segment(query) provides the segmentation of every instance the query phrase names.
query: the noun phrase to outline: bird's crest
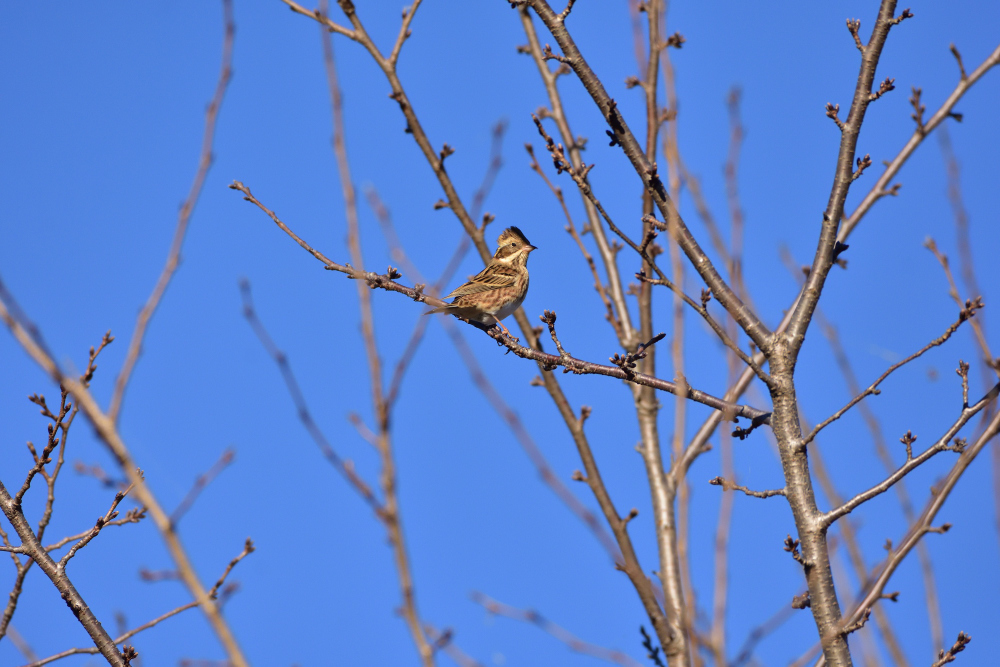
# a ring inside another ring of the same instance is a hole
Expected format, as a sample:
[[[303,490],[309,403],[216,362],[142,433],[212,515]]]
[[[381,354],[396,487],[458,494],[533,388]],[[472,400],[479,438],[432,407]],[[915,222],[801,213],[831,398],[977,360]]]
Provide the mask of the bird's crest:
[[[530,243],[526,238],[519,228],[515,226],[511,226],[503,231],[498,238],[498,245],[502,246],[506,243],[509,243],[513,241],[519,241],[526,245],[530,245]]]

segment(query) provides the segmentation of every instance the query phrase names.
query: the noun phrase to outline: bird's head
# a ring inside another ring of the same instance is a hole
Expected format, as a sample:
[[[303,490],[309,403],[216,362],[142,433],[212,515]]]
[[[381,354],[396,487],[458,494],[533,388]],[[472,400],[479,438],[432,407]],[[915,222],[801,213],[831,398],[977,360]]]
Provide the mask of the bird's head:
[[[525,266],[529,253],[537,248],[531,245],[519,228],[513,226],[504,230],[498,238],[498,247],[494,255],[494,259],[501,262],[509,264],[518,263]]]

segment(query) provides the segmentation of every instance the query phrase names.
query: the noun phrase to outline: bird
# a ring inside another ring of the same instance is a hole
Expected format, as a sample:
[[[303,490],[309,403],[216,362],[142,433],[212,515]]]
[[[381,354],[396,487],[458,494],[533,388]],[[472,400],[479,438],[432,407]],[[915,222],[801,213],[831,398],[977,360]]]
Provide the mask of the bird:
[[[530,243],[518,227],[512,226],[503,231],[498,238],[498,247],[488,265],[479,273],[443,298],[454,300],[449,304],[430,310],[425,314],[444,313],[486,325],[495,324],[507,337],[513,337],[501,321],[521,306],[527,294],[529,283],[527,264],[529,254],[537,248]]]

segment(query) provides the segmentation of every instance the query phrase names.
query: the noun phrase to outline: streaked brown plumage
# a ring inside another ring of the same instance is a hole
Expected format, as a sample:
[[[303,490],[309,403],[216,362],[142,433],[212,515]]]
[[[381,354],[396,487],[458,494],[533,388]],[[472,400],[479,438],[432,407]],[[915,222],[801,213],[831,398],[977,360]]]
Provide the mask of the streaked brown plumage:
[[[498,247],[491,261],[481,272],[446,296],[445,299],[453,299],[452,303],[432,310],[427,313],[446,313],[461,318],[486,324],[496,324],[507,336],[511,334],[500,321],[516,310],[524,300],[529,286],[529,278],[526,266],[529,253],[535,249],[517,227],[509,227],[498,237]]]

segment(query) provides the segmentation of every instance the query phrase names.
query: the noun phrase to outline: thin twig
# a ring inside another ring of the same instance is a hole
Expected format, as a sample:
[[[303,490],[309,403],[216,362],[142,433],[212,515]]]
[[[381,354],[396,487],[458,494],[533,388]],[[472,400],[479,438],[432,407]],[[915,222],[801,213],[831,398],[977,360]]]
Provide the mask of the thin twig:
[[[370,290],[360,281],[357,288],[361,318],[361,328],[370,373],[372,400],[377,423],[377,443],[381,464],[380,484],[382,492],[382,506],[378,515],[385,527],[392,547],[402,600],[402,613],[422,661],[424,667],[432,667],[435,663],[433,652],[423,630],[417,607],[412,574],[400,514],[395,463],[389,424],[389,409],[383,389],[381,363],[376,341]],[[328,31],[320,28],[325,68],[331,100],[333,127],[333,145],[345,206],[349,248],[353,264],[364,271],[355,189],[352,181],[346,146],[343,107],[331,37]],[[398,49],[407,35],[409,21],[418,6],[416,2],[404,20],[394,55],[398,56]],[[325,14],[325,0],[321,5],[321,13]],[[347,11],[345,2],[341,7]]]
[[[37,655],[29,644],[12,625],[7,627],[7,636],[18,651],[28,660],[33,662],[38,660]]]
[[[961,308],[963,304],[955,279],[950,268],[949,257],[940,251],[934,239],[928,236],[923,245],[935,256],[942,268],[949,285],[949,295]],[[1000,362],[994,361],[991,350],[986,339],[984,328],[981,321],[973,318],[970,322],[973,335],[983,356],[983,365],[1000,379]],[[963,272],[967,288],[979,290],[973,271],[971,278],[965,268],[971,266],[971,250],[967,247],[968,239],[964,243],[960,242],[959,247],[966,246],[965,250],[961,251],[963,256]],[[983,373],[983,382],[988,385],[990,381],[987,373]],[[963,224],[957,221],[956,226],[959,230],[963,228]],[[960,218],[960,212],[956,212],[956,219]],[[961,230],[958,237],[962,238],[963,234]],[[978,290],[976,294],[982,294]],[[944,131],[941,136],[945,136]]]
[[[231,0],[223,0],[224,22],[224,37],[220,72],[213,97],[206,110],[204,131],[197,169],[187,197],[181,207],[172,242],[165,265],[150,296],[138,316],[135,329],[123,364],[118,376],[107,413],[110,419],[115,422],[119,420],[122,404],[127,386],[142,349],[143,340],[148,326],[165,293],[180,262],[180,254],[192,214],[199,198],[210,167],[213,161],[213,146],[217,120],[226,90],[232,75],[232,57],[235,32]]]
[[[568,153],[569,160],[575,169],[581,169],[585,167],[582,156],[585,140],[573,135],[557,85],[558,75],[550,70],[545,60],[533,22],[526,5],[519,7],[519,16],[528,41],[528,51],[535,63],[547,93],[550,108],[546,110],[546,116],[555,123]],[[619,341],[624,348],[629,349],[638,343],[638,332],[633,328],[617,263],[617,250],[608,240],[599,214],[589,198],[581,192],[581,198],[588,221],[583,229],[592,234],[608,278],[608,294],[614,305],[616,317],[620,324]]]
[[[939,651],[938,660],[933,663],[930,667],[941,667],[946,664],[953,662],[957,654],[965,650],[966,646],[971,642],[971,636],[965,633],[960,631],[956,641],[947,651],[943,650]]]
[[[76,380],[66,375],[34,335],[12,313],[7,304],[11,298],[0,289],[0,316],[29,356],[58,384],[66,388],[95,428],[98,436],[106,445],[130,483],[134,485],[134,494],[139,504],[148,511],[163,539],[182,580],[195,599],[200,600],[202,610],[223,646],[230,661],[236,667],[245,667],[247,663],[231,630],[212,600],[205,598],[205,591],[176,532],[173,528],[166,513],[140,474],[130,452],[113,421],[102,411],[87,387],[88,378]]]
[[[736,657],[728,663],[728,667],[742,667],[751,660],[755,648],[762,640],[779,628],[795,614],[796,609],[786,603],[762,623],[754,627],[748,635]]]
[[[626,667],[642,667],[642,663],[619,651],[608,649],[580,639],[560,626],[552,622],[533,609],[520,609],[500,602],[482,593],[473,591],[470,595],[473,601],[483,606],[485,610],[491,614],[502,616],[534,625],[563,643],[572,651]]]
[[[509,350],[520,357],[533,360],[544,366],[563,367],[576,374],[600,374],[628,381],[638,385],[645,385],[670,393],[681,393],[675,383],[637,373],[627,373],[620,368],[581,360],[571,357],[562,357],[545,353],[537,349],[521,346],[510,338],[491,330],[488,334]],[[353,278],[364,281],[368,286],[402,294],[415,301],[434,306],[444,305],[443,301],[420,290],[402,285],[394,280],[398,275],[391,272],[380,274],[358,270],[348,265],[337,264],[315,249],[299,237],[269,209],[259,202],[242,183],[236,181],[230,187],[244,193],[244,199],[254,204],[271,217],[273,221],[302,247],[325,265],[328,269],[344,273]],[[768,423],[768,412],[743,405],[738,405],[719,399],[704,392],[688,387],[685,396],[689,399],[738,417],[749,419],[762,419],[762,423]]]
[[[870,385],[863,391],[850,400],[845,406],[815,427],[802,441],[803,446],[811,442],[819,432],[831,423],[839,419],[848,411],[869,395],[876,395],[880,393],[878,386],[890,375],[901,367],[920,357],[929,350],[945,343],[963,323],[973,318],[978,310],[984,306],[980,297],[973,301],[967,301],[961,311],[957,320],[948,327],[942,335],[931,341],[919,350],[899,362],[891,366]]]
[[[107,527],[120,526],[139,522],[145,517],[145,508],[132,508],[126,512],[126,516],[120,519],[111,520],[106,522],[102,529]],[[93,530],[91,529],[80,533],[62,538],[56,542],[45,547],[46,551],[53,551],[61,548],[71,542],[75,542],[83,538]]]
[[[94,527],[75,543],[58,562],[58,567],[64,571],[68,563],[76,554],[80,550],[95,538],[111,521],[117,517],[117,507],[132,489],[134,485],[131,485],[123,491],[116,493],[111,506],[104,516],[99,518]]]
[[[566,230],[572,237],[586,262],[594,280],[594,286],[606,310],[606,318],[613,328],[619,340],[627,340],[621,323],[615,312],[614,306],[602,281],[597,269],[596,263],[584,244],[574,224],[561,189],[555,186],[544,172],[538,162],[531,144],[524,144],[531,159],[530,168],[538,174],[556,198],[567,221]]]
[[[724,491],[740,491],[748,496],[763,499],[778,496],[786,496],[785,489],[780,489],[760,491],[753,491],[744,486],[735,483],[722,477],[716,477],[708,481],[710,484],[722,487]]]
[[[244,279],[240,284],[241,293],[243,301],[243,314],[267,352],[277,365],[281,374],[300,420],[326,459],[345,479],[364,501],[377,513],[382,511],[381,503],[367,483],[357,474],[351,461],[341,458],[312,417],[307,403],[285,353],[278,348],[256,313],[253,302],[250,282]]]
[[[1000,412],[997,412],[977,439],[965,449],[943,481],[936,485],[924,509],[901,540],[890,552],[885,562],[878,566],[870,578],[866,593],[853,606],[853,611],[845,615],[842,622],[846,625],[856,622],[865,609],[870,607],[881,598],[886,585],[897,568],[924,535],[933,532],[944,532],[931,526],[932,523],[962,476],[985,446],[1000,432]],[[821,658],[816,667],[823,667],[826,661]]]
[[[964,408],[956,420],[936,442],[919,455],[912,456],[907,442],[907,461],[884,481],[857,495],[838,507],[827,512],[820,517],[820,523],[826,528],[839,518],[846,515],[865,502],[884,492],[909,473],[941,451],[950,450],[961,453],[965,449],[965,445],[958,442],[951,444],[961,429],[969,420],[995,400],[1000,393],[1000,383],[998,383],[982,398],[974,404]]]
[[[235,450],[230,447],[225,450],[215,464],[206,472],[198,476],[188,493],[177,506],[170,517],[170,521],[175,527],[190,508],[200,494],[235,458]]]
[[[878,201],[887,195],[895,194],[895,190],[890,184],[904,164],[926,137],[930,133],[952,114],[953,108],[969,89],[988,71],[1000,62],[1000,45],[972,72],[960,81],[938,110],[924,123],[920,125],[897,155],[891,160],[883,173],[851,214],[844,219],[840,226],[836,241],[845,242],[870,208]]]
[[[196,600],[180,606],[131,630],[123,633],[114,640],[114,644],[121,644],[136,635],[170,618],[199,605],[199,601]],[[99,651],[94,647],[69,649],[40,660],[37,659],[24,667],[39,667],[72,655],[89,654],[95,654]],[[252,543],[248,538],[244,546],[243,552],[231,561],[218,581],[208,593],[209,597],[214,597],[230,572],[236,564],[254,550]]]
[[[403,10],[403,18],[396,42],[389,57],[389,62],[394,66],[396,65],[403,45],[406,40],[411,34],[409,27],[422,0],[414,0],[413,4]]]

